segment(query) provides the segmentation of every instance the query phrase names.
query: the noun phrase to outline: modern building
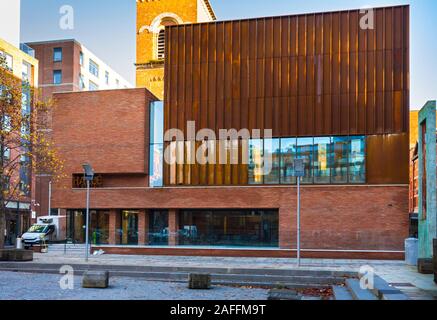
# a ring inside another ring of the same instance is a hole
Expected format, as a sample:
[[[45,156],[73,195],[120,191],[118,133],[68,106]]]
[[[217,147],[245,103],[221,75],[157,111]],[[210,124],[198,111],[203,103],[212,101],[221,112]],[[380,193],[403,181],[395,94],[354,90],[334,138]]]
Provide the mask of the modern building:
[[[297,188],[294,173],[294,159],[303,159],[305,174],[301,181],[301,241],[303,257],[317,257],[398,259],[404,256],[404,239],[408,237],[409,129],[409,5],[373,9],[374,28],[360,28],[364,13],[354,10],[167,26],[165,30],[164,78],[164,102],[146,89],[54,94],[58,104],[53,119],[53,139],[65,161],[65,177],[53,185],[53,205],[66,215],[69,237],[79,242],[84,240],[85,188],[81,164],[90,163],[96,173],[91,192],[91,239],[96,248],[104,246],[104,252],[158,254],[291,257],[296,255]]]
[[[131,84],[83,45],[74,39],[68,39],[66,40],[60,40],[36,42],[27,43],[27,45],[35,51],[35,56],[39,62],[39,85],[43,99],[51,98],[54,92],[66,92],[89,91],[114,89],[131,88]],[[38,216],[47,215],[51,209],[49,203],[49,184],[51,179],[50,175],[39,174],[36,178],[36,201],[39,205],[36,208]],[[56,213],[55,209],[52,213]]]
[[[35,57],[39,60],[40,66],[39,79],[43,97],[50,97],[54,92],[87,91],[127,88],[132,88],[131,84],[83,45],[74,39],[69,39],[65,40],[58,40],[26,43],[35,51]]]
[[[13,198],[7,200],[6,205],[7,210],[6,219],[6,232],[0,229],[0,236],[6,235],[6,244],[14,244],[17,237],[27,230],[31,222],[31,212],[35,209],[35,205],[32,201],[34,192],[34,187],[32,184],[32,173],[27,165],[20,165],[20,169],[15,172],[11,179],[16,182],[10,185],[11,190],[15,185],[19,186],[19,192],[13,194]],[[5,57],[7,72],[11,72],[16,78],[23,82],[23,112],[31,112],[32,97],[30,87],[38,88],[38,61],[32,56],[21,50],[14,45],[0,38],[0,56]],[[5,154],[5,159],[12,161],[20,155],[21,150],[19,147],[7,151],[7,157]]]
[[[164,96],[164,76],[165,42],[165,28],[166,26],[190,23],[214,21],[216,17],[209,0],[163,0],[151,1],[137,0],[137,42],[136,83],[137,87],[144,87],[151,91],[157,97],[162,100]]]

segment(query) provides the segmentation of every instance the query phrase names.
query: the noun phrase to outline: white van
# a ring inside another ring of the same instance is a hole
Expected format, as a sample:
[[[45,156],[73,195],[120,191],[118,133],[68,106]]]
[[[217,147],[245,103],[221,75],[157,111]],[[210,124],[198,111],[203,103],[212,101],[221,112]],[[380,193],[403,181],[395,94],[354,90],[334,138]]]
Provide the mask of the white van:
[[[66,217],[58,216],[43,216],[37,218],[37,223],[31,226],[27,232],[22,235],[22,241],[26,247],[39,244],[43,242],[54,241],[61,241],[66,239],[62,239],[60,223]]]

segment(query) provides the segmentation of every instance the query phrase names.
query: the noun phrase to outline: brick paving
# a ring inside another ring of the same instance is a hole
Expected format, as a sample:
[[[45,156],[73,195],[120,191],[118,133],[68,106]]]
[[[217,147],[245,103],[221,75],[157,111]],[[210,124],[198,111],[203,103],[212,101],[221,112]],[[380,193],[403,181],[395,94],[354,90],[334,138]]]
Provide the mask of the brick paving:
[[[61,275],[20,273],[10,272],[0,272],[0,300],[267,300],[268,290],[255,288],[242,288],[219,286],[214,286],[209,290],[189,290],[186,283],[176,283],[152,281],[120,277],[114,277],[110,278],[110,287],[107,289],[85,289],[81,287],[81,281],[82,277],[76,276],[74,279],[74,290],[63,290],[60,286]]]

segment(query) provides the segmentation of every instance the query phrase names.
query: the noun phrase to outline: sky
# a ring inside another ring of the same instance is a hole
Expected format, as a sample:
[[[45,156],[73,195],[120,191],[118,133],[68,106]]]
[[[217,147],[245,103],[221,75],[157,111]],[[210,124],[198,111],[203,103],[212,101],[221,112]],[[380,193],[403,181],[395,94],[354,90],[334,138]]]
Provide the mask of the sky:
[[[58,39],[66,39],[75,38],[133,84],[135,83],[136,11],[136,0],[21,0],[21,42],[27,42]],[[437,18],[437,0],[275,0],[210,0],[212,5],[219,20],[226,20],[256,17],[361,8],[366,6],[375,7],[403,4],[410,4],[411,63],[410,68],[411,109],[419,109],[429,100],[437,100]],[[61,15],[58,10],[65,5],[70,5],[74,10],[74,27],[71,31],[60,28],[59,23]]]

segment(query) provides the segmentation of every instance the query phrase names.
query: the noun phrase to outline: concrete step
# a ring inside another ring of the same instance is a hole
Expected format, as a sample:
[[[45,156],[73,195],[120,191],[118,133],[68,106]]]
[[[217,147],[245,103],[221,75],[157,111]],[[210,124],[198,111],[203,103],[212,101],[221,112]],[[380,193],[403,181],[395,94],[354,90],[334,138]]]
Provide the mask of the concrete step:
[[[217,284],[246,285],[273,287],[310,288],[328,288],[332,285],[340,284],[344,283],[345,278],[334,276],[321,276],[314,272],[309,272],[305,275],[283,274],[285,275],[266,274],[266,270],[260,270],[256,271],[264,274],[246,274],[237,269],[240,273],[224,273],[227,272],[233,272],[229,269],[221,269],[215,268],[218,272],[210,272],[214,270],[191,268],[174,268],[170,271],[166,268],[152,267],[154,268],[143,268],[139,267],[133,268],[125,268],[125,266],[111,266],[111,267],[99,265],[72,265],[75,275],[80,275],[87,271],[109,271],[111,276],[138,278],[142,278],[148,280],[171,281],[179,281],[183,282],[187,281],[189,273],[194,272],[206,272],[211,274],[212,283]],[[5,271],[18,272],[59,274],[59,271],[62,265],[29,263],[24,264],[10,263],[0,263],[0,270]]]
[[[403,293],[402,292],[402,291],[392,286],[379,276],[375,275],[374,280],[374,288],[370,290],[381,300],[410,300],[408,296]]]
[[[336,286],[332,286],[333,291],[335,300],[354,300],[354,299],[347,287],[335,285]]]
[[[106,271],[125,271],[148,272],[184,272],[220,274],[232,274],[255,275],[297,277],[301,276],[306,277],[321,277],[342,278],[353,277],[357,273],[338,271],[316,270],[288,269],[258,269],[236,268],[204,267],[181,267],[159,266],[138,266],[91,264],[83,264],[65,263],[61,264],[57,263],[38,263],[32,262],[24,263],[0,262],[0,268],[13,268],[26,270],[34,268],[45,269],[58,269],[64,265],[67,264],[73,267],[73,269],[81,269]]]
[[[371,291],[366,289],[362,289],[360,286],[360,281],[357,279],[346,279],[346,286],[349,291],[354,299],[355,300],[378,300],[377,296],[374,295]]]

